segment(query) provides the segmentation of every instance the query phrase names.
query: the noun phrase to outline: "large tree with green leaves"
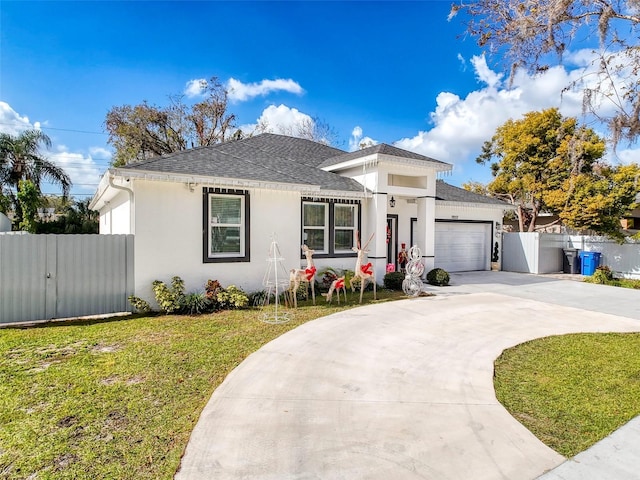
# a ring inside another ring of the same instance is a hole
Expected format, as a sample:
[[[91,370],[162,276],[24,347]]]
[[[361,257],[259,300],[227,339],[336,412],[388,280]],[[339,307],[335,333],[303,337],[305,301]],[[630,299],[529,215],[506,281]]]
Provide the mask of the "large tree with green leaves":
[[[19,188],[19,182],[23,180],[31,181],[39,194],[41,183],[46,181],[60,186],[64,197],[68,196],[72,183],[70,178],[63,169],[43,156],[40,151],[41,147],[50,148],[51,144],[50,138],[40,130],[27,130],[17,135],[5,133],[0,133],[0,193],[11,198],[17,207],[15,196]]]
[[[591,36],[599,38],[599,48],[594,50],[594,61],[589,75],[566,87],[581,89],[584,93],[584,105],[586,110],[601,112],[599,106],[614,107],[615,113],[605,119],[609,125],[614,146],[623,138],[633,141],[640,135],[640,47],[638,43],[640,31],[640,2],[636,0],[480,0],[464,1],[452,4],[451,17],[460,11],[466,12],[467,30],[477,41],[478,45],[499,54],[500,62],[505,57],[512,74],[521,67],[532,73],[546,72],[552,62],[561,62],[576,44]]]
[[[208,146],[228,140],[238,133],[235,127],[235,115],[228,112],[228,94],[226,88],[214,77],[207,81],[203,81],[201,87],[204,98],[192,105],[185,105],[183,95],[173,95],[169,97],[169,105],[162,107],[151,105],[146,102],[136,105],[115,106],[107,113],[105,124],[106,129],[109,134],[109,143],[116,149],[112,162],[116,167],[158,156],[195,147]]]
[[[555,107],[539,112],[526,113],[523,118],[518,120],[509,120],[497,129],[492,139],[484,143],[481,154],[477,159],[478,163],[485,164],[493,161],[491,168],[494,180],[487,185],[488,192],[515,205],[520,231],[534,231],[538,215],[542,212],[552,211],[556,214],[561,204],[565,203],[572,193],[567,181],[580,175],[592,172],[595,164],[603,156],[605,149],[605,142],[589,128],[578,126],[576,118],[564,118]]]
[[[514,205],[520,231],[534,231],[539,213],[545,212],[558,215],[558,221],[573,229],[581,231],[593,231],[616,238],[621,238],[620,219],[636,206],[640,182],[640,168],[637,164],[610,166],[602,160],[606,144],[593,130],[579,125],[574,117],[564,118],[557,109],[553,108],[539,112],[530,112],[519,120],[510,120],[498,128],[492,139],[483,145],[482,153],[477,159],[478,163],[485,164],[492,161],[491,167],[494,180],[485,186],[475,182],[469,183],[465,187],[478,193],[486,193],[503,199]]]
[[[624,236],[621,230],[621,218],[639,206],[638,199],[638,193],[640,189],[640,165],[636,164],[611,166],[599,166],[589,175],[582,174],[565,182],[568,190],[572,192],[564,201],[555,206],[562,222],[568,227],[578,230],[590,230],[621,240]]]

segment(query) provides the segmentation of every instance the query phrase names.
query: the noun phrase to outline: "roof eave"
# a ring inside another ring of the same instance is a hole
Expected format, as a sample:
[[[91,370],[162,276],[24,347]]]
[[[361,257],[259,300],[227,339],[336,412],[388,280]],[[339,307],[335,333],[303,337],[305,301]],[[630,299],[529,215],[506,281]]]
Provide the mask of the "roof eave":
[[[460,201],[445,200],[441,200],[436,198],[436,205],[447,206],[462,206],[466,208],[492,208],[506,210],[514,210],[515,206],[508,204],[485,203]]]

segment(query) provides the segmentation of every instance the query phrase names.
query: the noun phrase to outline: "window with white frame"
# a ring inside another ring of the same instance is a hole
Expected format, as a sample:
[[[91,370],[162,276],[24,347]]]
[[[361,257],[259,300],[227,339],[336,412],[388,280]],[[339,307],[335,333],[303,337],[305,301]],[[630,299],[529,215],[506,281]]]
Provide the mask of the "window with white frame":
[[[316,253],[328,253],[329,227],[329,204],[317,202],[303,202],[303,239],[305,244],[311,249],[316,251]]]
[[[357,220],[358,216],[358,206],[353,204],[334,204],[334,253],[350,253],[352,248],[356,243]]]
[[[340,203],[332,200],[324,201],[305,200],[302,204],[302,241],[318,255],[334,256],[347,255],[353,255],[352,247],[356,245],[356,233],[359,227],[360,219],[359,204],[355,202]]]
[[[205,211],[204,219],[206,223],[204,243],[204,262],[241,261],[249,261],[248,248],[248,193],[244,191],[232,191],[217,189],[205,189],[205,197],[204,201]]]

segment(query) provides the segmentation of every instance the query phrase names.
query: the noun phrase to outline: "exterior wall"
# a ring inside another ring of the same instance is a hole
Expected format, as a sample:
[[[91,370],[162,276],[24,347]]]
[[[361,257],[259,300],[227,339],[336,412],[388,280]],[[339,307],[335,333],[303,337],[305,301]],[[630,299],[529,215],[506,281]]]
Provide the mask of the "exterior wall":
[[[439,220],[464,221],[488,221],[492,223],[492,233],[491,250],[493,251],[496,241],[498,244],[498,252],[502,252],[502,222],[504,214],[504,209],[498,205],[486,207],[473,204],[446,202],[442,202],[436,201],[435,218]],[[500,264],[502,260],[500,257],[498,263]]]
[[[340,174],[353,178],[373,192],[373,197],[369,202],[369,207],[366,216],[369,229],[363,229],[362,242],[366,241],[371,233],[375,231],[375,236],[369,248],[368,260],[374,264],[376,279],[380,283],[386,272],[387,256],[386,224],[388,215],[398,215],[397,226],[397,244],[393,254],[395,260],[401,243],[406,243],[408,249],[411,245],[411,218],[417,218],[417,233],[413,241],[419,246],[427,269],[433,268],[434,236],[433,228],[435,207],[435,193],[437,173],[434,169],[402,165],[382,161],[371,165],[343,170]],[[402,179],[395,178],[397,184],[390,184],[389,180],[394,176],[406,177]],[[396,203],[395,207],[391,207],[389,201],[393,197]]]
[[[99,234],[132,234],[130,217],[131,211],[131,205],[127,192],[119,192],[116,196],[107,203],[100,211]]]
[[[185,184],[165,182],[136,181],[134,185],[136,212],[136,280],[135,285],[136,295],[149,300],[154,300],[150,284],[155,280],[169,282],[172,276],[178,275],[185,280],[186,291],[202,290],[208,279],[219,280],[223,286],[236,285],[247,292],[263,289],[262,280],[266,271],[270,244],[275,234],[286,269],[299,268],[304,259],[300,260],[301,214],[301,195],[297,192],[274,191],[250,188],[250,262],[218,263],[203,263],[202,231],[203,227],[202,187],[195,187],[192,192]]]
[[[536,232],[519,232],[515,233],[503,233],[503,259],[502,266],[503,270],[512,272],[531,273],[539,274],[559,272],[563,270],[563,247],[567,246],[566,236],[561,234],[544,234]]]

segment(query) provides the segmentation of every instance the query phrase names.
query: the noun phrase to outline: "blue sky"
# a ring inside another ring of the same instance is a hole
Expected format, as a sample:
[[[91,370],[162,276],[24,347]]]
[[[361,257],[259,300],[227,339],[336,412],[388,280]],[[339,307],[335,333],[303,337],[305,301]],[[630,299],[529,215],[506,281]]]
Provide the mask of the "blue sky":
[[[497,126],[530,110],[559,106],[566,115],[580,115],[580,95],[571,91],[561,98],[560,92],[584,67],[589,68],[589,44],[578,45],[567,58],[567,66],[552,68],[545,76],[533,78],[522,72],[511,85],[502,74],[498,57],[486,57],[470,38],[465,38],[462,18],[447,19],[451,1],[370,2],[304,1],[262,2],[43,1],[0,1],[0,131],[14,133],[33,126],[43,129],[55,143],[48,156],[68,171],[74,182],[73,195],[91,195],[111,159],[103,124],[107,111],[115,105],[136,104],[145,100],[161,106],[167,103],[167,95],[186,92],[191,81],[215,76],[232,90],[229,110],[237,115],[238,124],[249,130],[262,118],[277,132],[306,116],[321,118],[338,132],[338,147],[349,150],[364,139],[392,144],[454,164],[454,173],[445,180],[457,185],[469,180],[485,182],[490,179],[489,167],[477,166],[473,160]],[[617,155],[622,162],[638,157],[638,149],[622,148]]]

